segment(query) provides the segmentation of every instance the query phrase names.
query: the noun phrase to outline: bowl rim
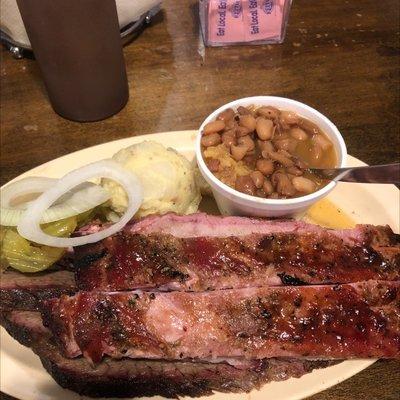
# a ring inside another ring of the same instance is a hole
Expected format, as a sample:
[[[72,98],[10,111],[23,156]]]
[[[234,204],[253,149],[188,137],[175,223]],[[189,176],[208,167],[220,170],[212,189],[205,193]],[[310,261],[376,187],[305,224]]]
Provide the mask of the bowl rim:
[[[220,181],[208,168],[206,165],[201,152],[201,143],[202,131],[205,125],[215,119],[219,113],[230,107],[236,108],[242,104],[250,102],[257,105],[257,101],[268,102],[272,103],[268,105],[274,106],[274,101],[283,102],[295,105],[308,111],[315,115],[317,119],[324,121],[335,135],[339,145],[335,148],[340,148],[341,156],[338,167],[344,167],[346,163],[347,153],[347,148],[343,137],[335,124],[319,111],[308,105],[299,101],[288,98],[277,96],[251,96],[231,101],[221,106],[206,117],[203,121],[198,130],[196,141],[196,158],[200,171],[204,174],[207,181],[220,188],[231,195],[244,201],[256,203],[261,206],[263,205],[286,206],[298,205],[302,203],[309,203],[329,193],[337,184],[338,182],[332,181],[322,188],[314,192],[307,195],[288,199],[267,199],[242,193]]]

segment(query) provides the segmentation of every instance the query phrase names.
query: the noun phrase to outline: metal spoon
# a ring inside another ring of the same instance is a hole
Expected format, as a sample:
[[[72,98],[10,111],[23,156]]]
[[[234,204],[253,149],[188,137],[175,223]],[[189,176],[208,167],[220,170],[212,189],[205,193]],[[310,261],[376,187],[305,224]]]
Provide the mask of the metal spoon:
[[[371,166],[353,167],[330,169],[310,169],[311,172],[321,178],[337,181],[365,183],[381,183],[400,184],[400,162],[391,164]]]

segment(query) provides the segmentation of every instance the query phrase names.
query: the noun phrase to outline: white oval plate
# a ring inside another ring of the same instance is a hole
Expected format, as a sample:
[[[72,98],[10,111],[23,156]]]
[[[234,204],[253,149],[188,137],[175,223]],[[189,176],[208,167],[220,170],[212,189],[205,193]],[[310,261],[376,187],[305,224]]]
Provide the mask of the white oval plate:
[[[43,368],[37,356],[29,349],[19,344],[1,328],[0,370],[1,374],[0,387],[3,392],[22,400],[76,400],[85,398],[57,385],[51,377]],[[400,230],[399,226],[400,216],[399,209],[400,199],[399,192],[394,185],[358,184],[352,184],[340,183],[337,187],[328,197],[334,204],[348,215],[357,223],[388,224],[396,231]],[[200,398],[204,400],[298,400],[319,392],[347,379],[371,365],[376,360],[350,360],[331,367],[314,371],[298,379],[293,378],[280,382],[272,382],[264,385],[260,391],[255,390],[248,394],[228,394],[216,393],[212,396]],[[75,152],[51,161],[20,175],[17,179],[27,176],[34,176],[60,177],[71,170],[91,162],[110,157],[121,148],[146,140],[153,140],[174,148],[191,159],[193,159],[196,131],[180,131],[133,137],[102,144]],[[364,165],[361,161],[349,156],[347,165]],[[157,400],[162,400],[157,396],[150,399]]]

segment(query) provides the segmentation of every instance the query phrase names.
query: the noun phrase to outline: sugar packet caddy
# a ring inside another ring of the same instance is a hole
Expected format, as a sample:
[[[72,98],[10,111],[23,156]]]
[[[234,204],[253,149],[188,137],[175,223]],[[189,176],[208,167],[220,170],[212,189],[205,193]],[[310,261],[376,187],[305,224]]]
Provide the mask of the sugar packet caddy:
[[[222,46],[244,44],[264,44],[283,43],[291,5],[291,0],[199,0],[199,7],[201,28],[204,41],[206,46]]]

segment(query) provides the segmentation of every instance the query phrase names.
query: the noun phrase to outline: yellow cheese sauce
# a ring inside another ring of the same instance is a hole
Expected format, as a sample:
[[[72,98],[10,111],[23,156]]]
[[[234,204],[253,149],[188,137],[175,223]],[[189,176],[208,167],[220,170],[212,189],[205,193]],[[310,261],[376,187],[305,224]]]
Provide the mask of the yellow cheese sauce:
[[[351,218],[338,207],[333,203],[327,199],[322,199],[316,203],[310,208],[302,219],[307,222],[315,224],[328,228],[342,229],[347,228],[353,228],[356,224]]]

